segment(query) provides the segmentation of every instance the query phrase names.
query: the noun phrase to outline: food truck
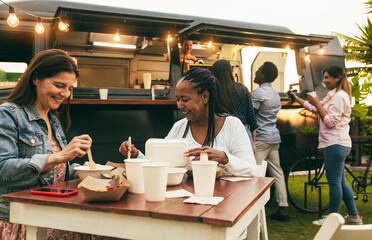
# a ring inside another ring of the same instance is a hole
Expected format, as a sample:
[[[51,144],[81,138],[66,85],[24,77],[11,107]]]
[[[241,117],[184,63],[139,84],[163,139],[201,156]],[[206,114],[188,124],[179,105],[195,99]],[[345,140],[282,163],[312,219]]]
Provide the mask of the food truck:
[[[10,27],[7,22],[10,7],[0,4],[0,63],[9,62],[26,65],[34,55],[45,49],[56,48],[65,50],[76,59],[80,70],[80,76],[73,90],[70,108],[72,125],[66,134],[69,140],[76,135],[87,133],[93,138],[92,152],[95,160],[101,164],[107,161],[120,162],[124,159],[117,150],[121,142],[130,136],[136,147],[143,151],[146,139],[165,137],[175,121],[184,117],[177,109],[175,95],[175,86],[181,75],[180,46],[182,39],[193,40],[192,54],[202,61],[186,66],[209,68],[219,59],[230,60],[235,80],[247,86],[250,91],[258,87],[253,81],[256,70],[266,61],[275,62],[280,74],[272,85],[280,94],[283,106],[278,115],[278,125],[282,138],[280,151],[283,167],[300,154],[296,148],[294,135],[291,131],[306,121],[311,121],[299,106],[289,105],[287,91],[295,88],[301,96],[307,91],[316,91],[320,98],[324,97],[327,91],[322,85],[322,71],[327,65],[335,64],[345,67],[344,54],[337,38],[331,36],[295,34],[286,27],[173,14],[161,12],[154,12],[73,2],[51,1],[6,1],[13,6],[20,22],[17,27]],[[6,98],[20,73],[14,73],[0,69],[0,100]],[[38,19],[34,16],[41,16],[44,32],[40,34],[35,32],[35,25]],[[99,88],[108,89],[108,100],[99,99]],[[145,88],[144,80],[151,78],[151,88]],[[62,31],[58,27],[62,21],[68,28]],[[292,72],[288,73],[289,65],[292,65]],[[21,9],[32,15],[16,10]]]

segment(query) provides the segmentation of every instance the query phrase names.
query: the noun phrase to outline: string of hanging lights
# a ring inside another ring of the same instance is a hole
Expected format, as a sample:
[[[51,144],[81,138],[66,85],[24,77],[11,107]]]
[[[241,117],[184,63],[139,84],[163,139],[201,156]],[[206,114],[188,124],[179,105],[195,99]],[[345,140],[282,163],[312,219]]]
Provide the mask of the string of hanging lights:
[[[9,26],[13,27],[17,27],[20,23],[20,22],[16,15],[16,11],[24,13],[28,15],[37,19],[37,24],[36,22],[35,29],[36,33],[40,34],[44,33],[45,29],[43,25],[43,21],[49,21],[58,20],[58,26],[59,30],[65,32],[69,31],[69,26],[70,25],[65,22],[63,22],[61,18],[49,17],[38,16],[34,14],[28,12],[15,7],[8,4],[2,0],[0,0],[0,2],[9,7],[9,15],[7,19],[7,22]]]
[[[48,17],[38,16],[29,12],[20,9],[10,5],[2,0],[0,2],[9,7],[9,15],[7,19],[7,22],[10,27],[17,27],[20,23],[20,22],[16,15],[16,11],[21,12],[35,18],[37,22],[35,26],[35,31],[39,34],[43,34],[45,30],[44,25],[43,27],[43,22],[49,21],[53,21],[58,20],[58,29],[63,32],[69,31],[69,24],[65,22],[59,17]],[[114,35],[113,40],[116,42],[120,42],[121,38],[120,37],[119,28]],[[306,54],[305,57],[305,61],[310,62],[310,53],[307,46],[305,50]],[[324,50],[323,45],[319,45],[319,49],[317,49],[319,55],[324,55]],[[211,37],[207,45],[208,49],[213,47],[213,37]],[[168,43],[174,40],[172,36],[169,32],[166,38]],[[287,51],[291,50],[289,43],[286,47]],[[115,45],[120,45],[119,43]]]

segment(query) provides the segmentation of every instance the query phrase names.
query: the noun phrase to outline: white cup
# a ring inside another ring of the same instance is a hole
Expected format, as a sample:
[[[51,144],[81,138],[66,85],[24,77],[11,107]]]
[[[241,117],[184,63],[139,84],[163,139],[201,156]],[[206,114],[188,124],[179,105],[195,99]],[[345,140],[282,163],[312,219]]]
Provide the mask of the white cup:
[[[311,91],[313,92],[308,92],[307,94],[315,98],[316,98],[317,94],[316,95],[316,91]]]
[[[214,192],[214,187],[215,183],[217,166],[217,162],[215,161],[208,161],[204,162],[200,161],[192,161],[191,163],[192,167],[193,179],[195,195],[199,197],[212,197]]]
[[[167,184],[168,171],[169,163],[161,162],[152,162],[148,163],[143,163],[142,165],[144,181],[145,191],[145,195],[146,201],[157,202],[165,200],[165,196]]]
[[[151,87],[151,73],[143,73],[143,78],[144,88],[146,89],[150,89]]]
[[[108,94],[108,89],[99,89],[100,99],[105,100],[107,100]]]
[[[126,167],[126,175],[128,180],[130,184],[130,186],[128,190],[129,192],[137,194],[141,194],[145,193],[144,183],[143,178],[143,173],[141,164],[151,161],[148,159],[126,159],[124,160]]]

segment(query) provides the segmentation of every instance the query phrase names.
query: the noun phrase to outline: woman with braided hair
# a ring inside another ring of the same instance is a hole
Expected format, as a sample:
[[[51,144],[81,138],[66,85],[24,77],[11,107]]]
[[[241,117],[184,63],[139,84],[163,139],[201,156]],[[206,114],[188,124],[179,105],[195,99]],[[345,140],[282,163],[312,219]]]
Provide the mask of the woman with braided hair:
[[[174,124],[167,137],[173,139],[185,138],[188,142],[190,150],[184,154],[198,161],[202,152],[207,153],[209,160],[216,161],[221,165],[225,166],[225,174],[237,176],[251,176],[255,175],[256,169],[256,163],[249,138],[244,126],[238,118],[228,115],[222,106],[220,98],[220,87],[218,81],[209,71],[199,68],[192,68],[184,74],[178,82],[176,88],[177,107],[181,110],[185,117]],[[131,147],[127,141],[121,144],[119,151],[126,157],[129,149],[134,157],[144,158],[143,154],[136,149],[133,144]]]

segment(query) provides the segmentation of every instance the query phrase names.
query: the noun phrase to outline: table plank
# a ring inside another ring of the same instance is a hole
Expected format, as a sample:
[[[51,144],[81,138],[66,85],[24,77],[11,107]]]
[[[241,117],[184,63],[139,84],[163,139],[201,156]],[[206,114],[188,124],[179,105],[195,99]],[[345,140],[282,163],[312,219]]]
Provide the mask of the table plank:
[[[172,220],[202,222],[200,216],[215,206],[211,205],[187,204],[182,202],[185,198],[181,198],[181,201],[175,201],[171,204],[164,205],[152,211],[152,217],[156,218]],[[218,196],[226,198],[230,194],[235,191],[238,185],[226,181],[220,180],[216,180],[215,187],[214,196]],[[181,185],[176,189],[184,189],[193,193],[194,193],[193,184],[192,179],[185,179]],[[170,190],[175,190],[174,188]]]
[[[265,191],[269,189],[274,182],[273,178],[255,177],[248,181],[235,182],[239,185],[236,189],[238,189],[233,192],[228,196],[220,203],[216,206],[210,209],[205,213],[201,217],[204,223],[221,226],[233,226],[248,210],[250,208],[256,203],[265,192]]]

